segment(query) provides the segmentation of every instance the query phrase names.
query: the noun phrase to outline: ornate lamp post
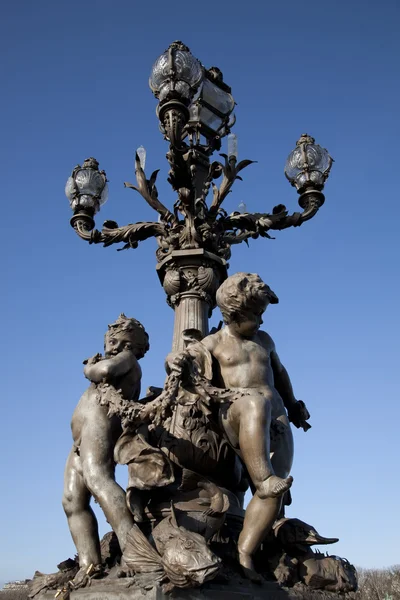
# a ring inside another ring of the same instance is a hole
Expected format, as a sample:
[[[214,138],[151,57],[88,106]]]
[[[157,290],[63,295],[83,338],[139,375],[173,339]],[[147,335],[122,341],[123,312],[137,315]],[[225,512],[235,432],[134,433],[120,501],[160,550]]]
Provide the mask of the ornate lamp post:
[[[235,100],[218,67],[205,68],[181,42],[174,42],[154,63],[149,84],[158,101],[157,112],[161,131],[168,143],[169,181],[177,197],[170,209],[159,199],[156,184],[158,171],[145,175],[146,149],[138,147],[135,162],[136,184],[124,183],[139,193],[158,215],[154,221],[123,225],[107,220],[99,231],[93,219],[108,196],[107,178],[94,157],[74,168],[65,188],[73,213],[71,224],[79,236],[90,243],[123,244],[122,249],[136,248],[141,241],[154,236],[158,242],[156,271],[175,315],[173,351],[187,350],[167,360],[167,377],[163,389],[157,388],[136,402],[140,389],[140,373],[133,358],[141,358],[148,347],[148,337],[140,323],[123,315],[107,329],[105,357],[97,354],[86,362],[85,376],[92,382],[73,417],[74,445],[66,466],[63,504],[78,552],[79,566],[74,562],[74,578],[65,585],[65,572],[60,568],[60,575],[39,577],[30,596],[61,582],[64,596],[87,584],[91,576],[111,575],[109,580],[92,591],[93,598],[115,592],[123,599],[156,586],[157,597],[170,589],[195,587],[211,580],[226,563],[229,580],[216,594],[237,590],[237,576],[231,559],[236,552],[242,575],[261,586],[256,597],[277,596],[278,588],[264,583],[253,562],[256,553],[264,573],[273,574],[279,582],[291,585],[300,579],[311,586],[346,592],[357,589],[354,567],[334,555],[322,559],[307,548],[312,544],[333,544],[337,538],[324,538],[301,520],[281,518],[293,479],[289,474],[294,452],[289,421],[307,431],[309,414],[304,403],[295,399],[288,375],[263,335],[257,335],[263,309],[277,298],[258,276],[237,273],[220,288],[217,300],[227,323],[223,329],[204,344],[194,343],[208,333],[208,319],[216,303],[217,290],[226,277],[232,246],[259,236],[269,238],[271,231],[296,227],[315,216],[325,199],[322,191],[334,160],[307,133],[302,135],[287,160],[284,173],[299,195],[300,211],[290,214],[281,203],[269,213],[248,213],[244,202],[230,215],[221,207],[235,181],[252,160],[238,161],[238,142],[233,132]],[[100,555],[96,524],[87,502],[91,495],[98,501],[114,531],[123,554],[120,564],[128,582],[121,586]],[[129,480],[126,496],[114,480],[110,467],[114,461],[128,466]],[[227,136],[227,154],[221,154],[223,162],[211,160]],[[244,512],[243,495],[250,483],[254,496]],[[253,597],[254,588],[242,588],[239,596]],[[123,433],[116,443],[116,435],[122,425]]]
[[[169,143],[168,159],[170,168],[168,180],[177,195],[173,208],[169,209],[159,200],[156,184],[157,170],[147,179],[144,170],[146,154],[144,147],[139,148],[136,155],[136,186],[125,182],[126,187],[136,190],[158,214],[157,221],[135,223],[120,227],[113,221],[106,221],[100,231],[95,228],[94,216],[108,197],[105,171],[99,171],[97,160],[90,158],[75,168],[66,185],[66,193],[74,213],[70,223],[79,236],[90,243],[101,243],[105,246],[123,242],[123,249],[136,248],[139,242],[150,237],[157,238],[157,272],[175,314],[173,350],[183,348],[182,330],[196,328],[205,336],[208,332],[208,319],[215,304],[215,292],[226,276],[227,262],[231,254],[231,246],[259,236],[270,237],[269,231],[299,226],[314,216],[324,202],[323,188],[333,161],[326,150],[315,144],[315,140],[306,134],[302,135],[287,160],[285,171],[286,176],[299,193],[299,204],[302,211],[289,214],[284,205],[275,206],[270,213],[234,212],[228,215],[222,207],[223,202],[241,171],[254,161],[246,160],[238,162],[237,137],[230,131],[235,122],[233,111],[235,103],[228,85],[224,82],[221,71],[215,67],[206,69],[181,42],[175,42],[155,61],[150,78],[150,87],[159,103],[157,109],[161,132]],[[211,161],[211,156],[221,148],[221,141],[226,135],[228,139],[228,154],[221,154],[225,162]],[[218,187],[214,181],[222,177]],[[207,202],[210,190],[213,198]]]

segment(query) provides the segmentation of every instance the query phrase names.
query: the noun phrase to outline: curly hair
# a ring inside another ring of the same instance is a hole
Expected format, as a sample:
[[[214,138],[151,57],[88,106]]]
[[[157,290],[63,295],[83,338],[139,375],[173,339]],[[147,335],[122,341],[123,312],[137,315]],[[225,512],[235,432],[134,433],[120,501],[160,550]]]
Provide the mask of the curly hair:
[[[255,313],[260,311],[264,312],[269,303],[274,304],[278,303],[279,299],[271,289],[262,280],[257,274],[240,272],[227,278],[218,289],[216,296],[216,302],[221,311],[225,324],[228,324],[235,321],[240,321],[243,317],[244,313],[250,311]]]
[[[137,319],[126,317],[124,313],[121,313],[116,322],[109,325],[107,333],[105,335],[105,340],[114,338],[121,333],[127,333],[131,339],[134,355],[139,359],[143,357],[150,347],[149,342],[149,337],[143,325]]]

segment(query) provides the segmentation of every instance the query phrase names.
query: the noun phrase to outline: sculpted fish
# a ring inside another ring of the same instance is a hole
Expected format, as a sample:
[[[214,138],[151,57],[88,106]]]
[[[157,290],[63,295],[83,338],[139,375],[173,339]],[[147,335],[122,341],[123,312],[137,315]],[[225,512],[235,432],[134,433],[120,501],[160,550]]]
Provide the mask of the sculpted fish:
[[[220,567],[220,559],[210,550],[204,537],[179,526],[177,522],[173,507],[171,507],[171,515],[159,523],[151,533],[156,546],[156,550],[136,525],[132,528],[127,537],[127,542],[123,558],[128,568],[138,574],[149,573],[153,574],[153,581],[163,582],[167,577],[172,586],[182,588],[200,586],[206,581],[214,578]]]

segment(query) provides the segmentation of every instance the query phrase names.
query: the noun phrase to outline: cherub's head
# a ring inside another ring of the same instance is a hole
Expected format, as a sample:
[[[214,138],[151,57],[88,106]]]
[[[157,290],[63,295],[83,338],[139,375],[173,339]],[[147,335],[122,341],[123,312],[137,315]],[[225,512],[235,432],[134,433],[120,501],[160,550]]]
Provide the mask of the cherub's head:
[[[115,322],[109,325],[108,330],[105,336],[104,348],[106,357],[115,355],[125,350],[131,350],[138,360],[142,358],[149,349],[149,338],[142,324],[134,318],[128,318],[122,313]]]
[[[216,300],[222,314],[225,324],[230,326],[241,335],[248,337],[254,335],[257,331],[262,323],[261,316],[266,309],[269,303],[278,303],[279,300],[272,290],[265,284],[257,274],[239,272],[227,278],[222,284],[218,290],[216,296]]]

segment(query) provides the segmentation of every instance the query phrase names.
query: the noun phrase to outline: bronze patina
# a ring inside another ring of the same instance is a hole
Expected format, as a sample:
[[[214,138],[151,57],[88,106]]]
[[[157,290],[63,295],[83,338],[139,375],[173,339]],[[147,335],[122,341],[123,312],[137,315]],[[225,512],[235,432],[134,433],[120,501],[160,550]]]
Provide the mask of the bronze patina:
[[[58,574],[37,574],[31,584],[32,597],[54,588],[65,598],[79,588],[91,599],[100,594],[112,598],[161,597],[175,588],[202,588],[189,598],[221,597],[229,599],[240,581],[245,598],[291,598],[287,589],[296,584],[340,593],[357,589],[356,569],[344,559],[312,552],[311,545],[336,543],[337,538],[325,538],[303,520],[285,518],[285,506],[291,503],[293,447],[291,425],[308,431],[310,415],[303,401],[296,399],[288,373],[279,358],[273,339],[260,327],[265,309],[279,299],[257,273],[237,273],[228,277],[228,261],[233,245],[260,237],[270,238],[273,231],[299,226],[314,217],[324,202],[323,188],[333,162],[327,151],[304,133],[286,162],[285,175],[298,192],[301,211],[290,214],[284,205],[276,205],[270,213],[226,212],[222,205],[236,179],[254,161],[237,159],[237,138],[231,131],[235,123],[233,96],[218,67],[205,68],[182,42],[174,42],[154,63],[149,85],[158,101],[157,112],[162,132],[168,143],[169,181],[177,197],[170,209],[158,197],[156,170],[148,179],[145,173],[145,149],[139,148],[135,157],[136,184],[124,184],[139,193],[157,213],[157,220],[121,226],[109,220],[98,230],[93,219],[108,196],[107,178],[94,157],[75,168],[65,187],[73,212],[71,223],[78,236],[92,244],[123,244],[122,250],[136,248],[139,242],[154,236],[158,242],[156,271],[175,315],[172,349],[165,362],[166,376],[164,388],[149,388],[145,397],[140,394],[141,372],[138,361],[150,347],[144,327],[134,319],[121,315],[107,330],[104,356],[97,354],[85,363],[84,374],[91,383],[75,410],[72,421],[73,446],[66,464],[63,504],[77,552],[77,559],[60,562]],[[92,497],[99,503],[113,531],[100,542],[95,517],[89,505]],[[128,466],[128,484],[126,492],[115,482],[114,469],[117,463]],[[217,305],[222,313],[224,326],[209,332],[209,317]],[[212,160],[224,137],[228,138],[228,154],[222,154],[223,162]],[[249,487],[253,497],[244,510],[244,494]]]

